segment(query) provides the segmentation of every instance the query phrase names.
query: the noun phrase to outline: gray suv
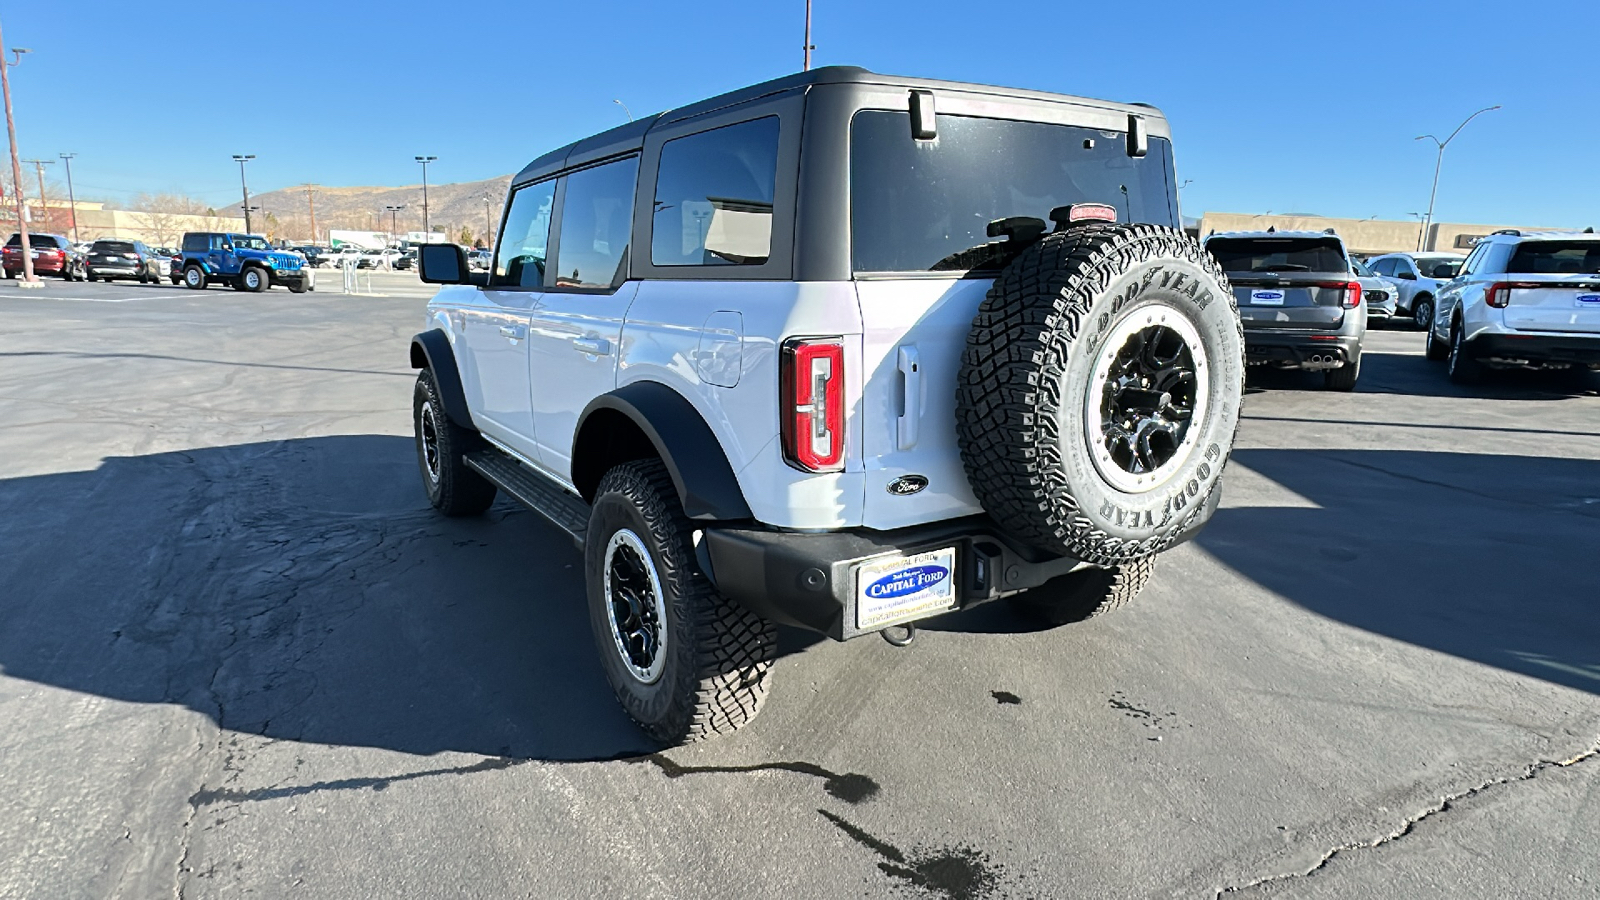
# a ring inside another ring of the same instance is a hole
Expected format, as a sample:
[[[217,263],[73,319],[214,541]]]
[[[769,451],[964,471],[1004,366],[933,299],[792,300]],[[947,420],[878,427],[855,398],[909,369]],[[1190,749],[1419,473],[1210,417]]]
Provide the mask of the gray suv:
[[[1323,372],[1325,389],[1342,391],[1353,390],[1360,372],[1361,348],[1368,317],[1360,309],[1362,290],[1340,237],[1326,232],[1286,232],[1271,231],[1218,233],[1208,236],[1203,247],[1218,261],[1231,282],[1244,327],[1247,364]]]

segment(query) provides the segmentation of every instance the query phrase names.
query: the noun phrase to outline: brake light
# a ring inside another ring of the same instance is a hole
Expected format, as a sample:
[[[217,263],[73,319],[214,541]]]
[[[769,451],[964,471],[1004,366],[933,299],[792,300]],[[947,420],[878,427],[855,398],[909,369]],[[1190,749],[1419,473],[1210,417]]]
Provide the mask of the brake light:
[[[1358,281],[1340,282],[1319,282],[1316,287],[1328,289],[1340,290],[1344,292],[1340,302],[1341,307],[1347,309],[1353,309],[1360,305],[1362,293],[1361,285]]]
[[[781,430],[785,458],[790,464],[809,472],[842,471],[844,450],[844,371],[842,337],[791,339],[783,345],[780,367],[780,400],[783,410]]]
[[[1533,289],[1545,286],[1538,283],[1516,282],[1500,282],[1491,284],[1486,291],[1485,301],[1488,306],[1495,308],[1506,308],[1509,303],[1511,291],[1519,289]]]

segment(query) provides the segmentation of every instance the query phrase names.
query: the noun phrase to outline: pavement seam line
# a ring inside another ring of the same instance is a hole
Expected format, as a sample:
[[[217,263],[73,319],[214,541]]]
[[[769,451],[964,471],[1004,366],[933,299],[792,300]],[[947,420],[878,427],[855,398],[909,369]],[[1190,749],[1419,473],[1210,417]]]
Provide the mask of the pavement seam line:
[[[1374,849],[1394,842],[1412,833],[1419,823],[1451,809],[1455,803],[1496,787],[1532,780],[1544,771],[1553,768],[1567,768],[1600,756],[1600,738],[1597,738],[1589,747],[1563,760],[1542,760],[1527,766],[1519,773],[1490,779],[1461,791],[1448,794],[1419,813],[1405,818],[1396,830],[1372,839],[1345,843],[1328,850],[1309,868],[1302,872],[1291,872],[1263,877],[1242,885],[1231,885],[1215,891],[1215,900],[1220,900],[1225,896],[1280,882],[1312,877],[1325,868],[1337,857],[1351,851]]]

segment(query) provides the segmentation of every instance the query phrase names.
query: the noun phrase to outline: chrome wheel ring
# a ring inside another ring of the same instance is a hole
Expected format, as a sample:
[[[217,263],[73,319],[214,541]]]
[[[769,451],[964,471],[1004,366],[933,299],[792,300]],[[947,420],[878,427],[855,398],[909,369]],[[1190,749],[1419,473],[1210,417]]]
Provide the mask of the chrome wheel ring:
[[[644,684],[653,684],[661,678],[668,650],[668,633],[662,585],[653,561],[643,542],[634,531],[624,528],[613,533],[606,547],[603,559],[603,596],[614,644],[625,667],[634,678]]]
[[[430,399],[423,403],[418,415],[418,435],[420,440],[424,464],[430,483],[438,485],[441,475],[441,459],[437,418]]]
[[[1114,325],[1096,360],[1084,400],[1085,434],[1095,468],[1111,486],[1127,493],[1144,493],[1162,486],[1174,477],[1198,444],[1209,396],[1208,359],[1198,331],[1183,313],[1160,302],[1135,308]]]

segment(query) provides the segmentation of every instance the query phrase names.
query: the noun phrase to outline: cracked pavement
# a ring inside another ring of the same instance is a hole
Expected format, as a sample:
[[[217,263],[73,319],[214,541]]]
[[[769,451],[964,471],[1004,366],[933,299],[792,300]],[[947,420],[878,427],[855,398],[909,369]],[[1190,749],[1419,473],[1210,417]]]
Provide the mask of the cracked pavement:
[[[868,637],[842,646],[785,631],[773,695],[763,716],[734,738],[657,754],[619,713],[593,657],[575,551],[561,533],[502,501],[482,520],[442,520],[425,505],[410,439],[406,339],[420,323],[425,293],[396,276],[389,298],[51,284],[36,298],[0,293],[0,897],[439,896],[639,896],[1600,897],[1600,645],[1600,395],[1551,376],[1519,376],[1470,392],[1449,386],[1413,332],[1374,331],[1356,394],[1323,394],[1293,376],[1261,377],[1252,389],[1222,511],[1198,541],[1163,557],[1145,597],[1103,621],[1039,631],[997,605],[934,620],[905,651]]]

